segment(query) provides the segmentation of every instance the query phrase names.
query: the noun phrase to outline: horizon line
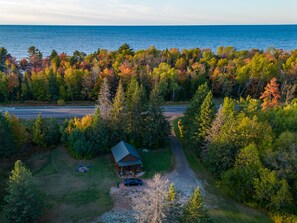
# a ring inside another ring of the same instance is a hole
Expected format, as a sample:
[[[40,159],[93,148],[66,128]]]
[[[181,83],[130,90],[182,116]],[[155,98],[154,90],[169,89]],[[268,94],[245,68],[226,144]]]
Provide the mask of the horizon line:
[[[133,27],[149,26],[151,27],[156,26],[154,27],[163,26],[292,26],[297,25],[297,23],[272,23],[270,24],[0,24],[0,26],[70,26],[68,27],[77,26],[86,26],[100,27],[98,26],[105,27],[111,26],[118,27]]]

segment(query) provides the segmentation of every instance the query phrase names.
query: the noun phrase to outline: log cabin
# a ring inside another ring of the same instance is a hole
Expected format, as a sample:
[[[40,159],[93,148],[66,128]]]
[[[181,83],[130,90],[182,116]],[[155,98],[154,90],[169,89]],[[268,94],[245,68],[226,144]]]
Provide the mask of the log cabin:
[[[111,149],[113,157],[114,162],[116,167],[117,174],[121,176],[131,175],[135,175],[140,172],[142,171],[143,164],[141,158],[139,154],[133,146],[123,141],[119,143]]]

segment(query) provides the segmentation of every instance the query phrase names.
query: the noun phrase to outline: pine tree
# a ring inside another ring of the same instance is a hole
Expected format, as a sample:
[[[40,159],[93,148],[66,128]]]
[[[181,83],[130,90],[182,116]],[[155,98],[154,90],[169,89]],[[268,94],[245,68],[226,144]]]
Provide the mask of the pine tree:
[[[46,137],[44,131],[43,132],[44,121],[41,115],[42,114],[39,114],[34,123],[32,131],[33,131],[33,137],[32,141],[37,145],[41,147],[46,147]]]
[[[3,208],[7,221],[12,223],[37,222],[37,219],[40,215],[44,206],[43,197],[41,193],[37,190],[37,186],[34,184],[32,175],[30,171],[24,167],[20,160],[15,163],[14,171],[13,169],[9,178],[7,190],[8,193],[4,199],[6,203]]]
[[[204,84],[199,86],[196,92],[191,101],[189,106],[186,111],[185,114],[184,118],[182,118],[183,134],[184,139],[188,142],[187,145],[191,147],[195,146],[195,143],[193,143],[194,139],[195,139],[198,127],[199,127],[198,122],[198,118],[200,114],[200,112],[201,106],[203,102],[209,91],[209,89],[207,85],[207,83]]]
[[[173,183],[171,183],[167,191],[167,199],[166,210],[167,208],[166,214],[166,218],[167,222],[178,222],[179,216],[180,218],[181,211],[180,204],[178,204],[177,199],[177,192],[175,188]]]
[[[111,95],[108,84],[107,79],[108,78],[104,78],[104,80],[100,90],[97,102],[98,103],[97,107],[99,108],[101,116],[103,120],[108,120],[111,108],[111,100],[110,102]]]
[[[263,99],[263,103],[261,105],[263,110],[265,110],[268,108],[272,108],[278,105],[279,104],[279,100],[281,97],[279,90],[279,84],[277,84],[277,79],[275,78],[273,78],[267,85],[265,88],[265,90],[262,94],[260,98],[261,99]]]
[[[198,120],[197,119],[198,125],[198,129],[197,133],[196,142],[201,145],[204,141],[205,140],[209,129],[210,129],[214,114],[214,106],[212,100],[212,95],[211,91],[209,91],[200,108],[200,114]]]
[[[16,152],[16,147],[13,133],[8,121],[7,120],[7,119],[3,117],[1,113],[0,114],[0,157],[8,157],[10,156]]]
[[[127,128],[126,123],[127,111],[126,100],[124,90],[122,84],[120,80],[117,90],[116,94],[113,101],[112,107],[110,112],[111,118],[111,123],[114,135],[113,136],[114,143],[121,140],[124,140],[126,137]]]
[[[182,216],[181,222],[186,223],[205,223],[210,222],[209,217],[207,211],[204,207],[204,204],[201,192],[200,191],[199,187],[195,188],[195,189],[188,202],[185,204]]]
[[[161,97],[161,93],[158,87],[155,87],[152,91],[150,97],[148,108],[148,111],[145,118],[145,127],[143,133],[143,140],[144,145],[145,145],[152,148],[163,146],[165,145],[168,139],[168,135],[170,134],[170,125],[166,118],[163,114],[161,106],[162,104],[163,98]]]
[[[49,90],[50,98],[52,101],[56,101],[59,97],[58,93],[58,89],[57,82],[55,74],[51,71],[50,71],[48,84]]]
[[[138,84],[136,78],[132,78],[127,90],[127,108],[128,112],[127,117],[127,126],[129,134],[131,138],[132,143],[136,144],[140,144],[141,140],[142,131],[143,125],[143,112],[145,111],[146,105],[145,95],[144,91],[143,86]]]

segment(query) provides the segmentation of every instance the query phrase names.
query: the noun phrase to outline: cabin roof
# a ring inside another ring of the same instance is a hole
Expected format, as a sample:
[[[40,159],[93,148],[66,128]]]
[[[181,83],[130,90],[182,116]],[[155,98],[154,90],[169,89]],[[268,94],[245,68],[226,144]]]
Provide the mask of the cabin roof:
[[[118,164],[120,166],[125,166],[142,164],[140,155],[138,153],[135,148],[131,145],[123,141],[122,141],[119,143],[111,149],[112,151],[113,156],[115,160]],[[119,162],[123,159],[129,155],[131,155],[138,159],[137,160],[131,161]],[[123,165],[120,165],[121,164]]]

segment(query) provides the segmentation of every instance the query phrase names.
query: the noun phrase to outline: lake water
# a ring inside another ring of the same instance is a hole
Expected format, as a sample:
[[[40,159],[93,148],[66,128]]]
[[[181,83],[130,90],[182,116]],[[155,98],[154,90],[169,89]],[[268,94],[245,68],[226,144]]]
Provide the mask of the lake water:
[[[59,53],[64,52],[71,55],[75,50],[82,51],[86,53],[91,53],[97,50],[98,48],[112,50],[118,49],[122,44],[127,43],[134,49],[145,49],[152,45],[159,49],[174,48],[210,48],[215,51],[220,46],[233,46],[240,50],[253,48],[266,49],[270,47],[280,48],[289,50],[297,48],[297,25],[285,25],[257,26],[252,25],[248,26],[0,26],[0,47],[4,47],[8,49],[9,53],[18,58],[26,57],[28,48],[34,44],[46,57],[54,48]]]

